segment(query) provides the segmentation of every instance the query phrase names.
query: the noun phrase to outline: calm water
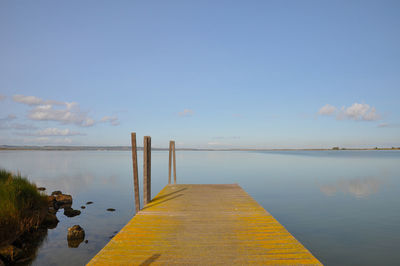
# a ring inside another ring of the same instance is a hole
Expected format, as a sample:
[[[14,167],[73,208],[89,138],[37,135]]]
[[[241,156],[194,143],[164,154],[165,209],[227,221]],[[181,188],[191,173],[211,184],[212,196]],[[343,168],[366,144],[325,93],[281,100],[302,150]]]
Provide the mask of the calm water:
[[[281,223],[323,263],[327,265],[399,265],[400,257],[399,249],[400,243],[400,151],[306,151],[284,152],[205,152],[177,151],[177,169],[178,183],[238,183]],[[40,247],[33,265],[82,265],[89,261],[110,239],[115,231],[119,231],[130,219],[134,214],[132,170],[130,152],[119,151],[0,151],[0,167],[15,171],[27,176],[39,186],[47,187],[47,191],[60,190],[73,196],[73,208],[78,209],[88,201],[95,202],[82,211],[81,215],[71,218],[64,216],[62,211],[56,213],[60,222],[56,228],[48,231],[47,237]],[[168,153],[152,151],[152,195],[153,197],[167,184],[168,164]],[[67,248],[67,228],[77,223],[85,229],[88,243],[83,243],[77,248]],[[143,165],[140,151],[139,153],[139,166]],[[107,212],[106,208],[115,208],[116,212]]]

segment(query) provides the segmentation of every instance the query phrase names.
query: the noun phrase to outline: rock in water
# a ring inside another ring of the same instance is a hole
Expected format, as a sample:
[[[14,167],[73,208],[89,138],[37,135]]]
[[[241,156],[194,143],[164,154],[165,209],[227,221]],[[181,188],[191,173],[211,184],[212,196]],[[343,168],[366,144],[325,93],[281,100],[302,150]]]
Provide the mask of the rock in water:
[[[92,201],[88,201],[86,204],[89,205],[94,203]]]
[[[108,208],[107,211],[108,211],[112,212],[116,210],[113,208]]]
[[[72,204],[72,197],[73,196],[64,194],[60,194],[55,196],[55,199],[58,205],[71,204]]]
[[[72,209],[73,208],[67,207],[69,208],[64,208],[64,215],[68,217],[73,217],[81,214],[81,211]]]
[[[49,206],[53,204],[54,204],[54,203],[56,200],[54,195],[49,196],[47,197],[48,203]]]
[[[47,189],[44,187],[38,187],[37,190],[40,191],[44,191]]]
[[[81,209],[85,209],[86,207],[85,206],[81,206]]]
[[[85,233],[83,229],[78,225],[75,225],[69,228],[68,229],[68,233],[67,238],[68,242],[68,246],[72,248],[77,248],[81,242],[83,242],[85,235]]]
[[[68,247],[71,248],[78,248],[79,246],[83,241],[82,239],[76,239],[72,240],[68,240]]]
[[[67,238],[70,239],[84,239],[85,235],[85,232],[83,228],[82,229],[79,225],[75,225],[69,228],[68,229],[68,234]]]
[[[53,191],[51,195],[53,196],[62,194],[62,192],[60,191]]]
[[[43,221],[43,225],[50,229],[56,228],[57,225],[59,221],[57,218],[57,216],[55,214],[48,212]]]

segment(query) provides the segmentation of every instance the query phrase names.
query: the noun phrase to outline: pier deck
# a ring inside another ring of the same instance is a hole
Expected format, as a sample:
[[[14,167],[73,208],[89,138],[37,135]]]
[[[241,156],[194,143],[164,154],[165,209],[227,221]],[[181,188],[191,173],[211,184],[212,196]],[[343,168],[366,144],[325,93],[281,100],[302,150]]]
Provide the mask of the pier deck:
[[[87,265],[138,265],[161,264],[195,264],[200,265],[219,264],[223,265],[236,264],[291,265],[322,265],[319,261],[278,222],[238,185],[167,185],[157,196],[132,218],[126,226],[90,261]]]

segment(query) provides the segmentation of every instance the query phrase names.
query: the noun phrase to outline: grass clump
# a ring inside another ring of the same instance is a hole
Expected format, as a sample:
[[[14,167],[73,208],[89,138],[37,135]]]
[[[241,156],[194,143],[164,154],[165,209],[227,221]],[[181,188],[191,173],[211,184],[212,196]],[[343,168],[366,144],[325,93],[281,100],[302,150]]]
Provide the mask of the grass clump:
[[[11,243],[13,241],[22,233],[34,227],[38,227],[47,211],[47,197],[39,192],[36,187],[36,185],[30,182],[19,174],[15,175],[10,172],[0,168],[0,246]]]

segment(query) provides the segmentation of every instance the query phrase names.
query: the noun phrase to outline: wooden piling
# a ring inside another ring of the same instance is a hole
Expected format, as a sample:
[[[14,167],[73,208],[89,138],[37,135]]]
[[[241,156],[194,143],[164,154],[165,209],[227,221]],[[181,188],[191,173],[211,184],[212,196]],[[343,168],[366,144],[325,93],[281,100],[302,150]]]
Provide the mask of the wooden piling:
[[[176,171],[176,160],[175,145],[175,141],[173,141],[173,160],[174,176],[174,184],[178,183],[177,182]]]
[[[144,139],[144,146],[143,150],[144,154],[143,159],[143,172],[144,170],[143,179],[143,202],[144,206],[150,202],[151,200],[151,137],[149,136],[145,136]]]
[[[136,212],[137,214],[140,210],[140,205],[139,188],[138,173],[137,154],[136,137],[136,133],[132,132],[134,133],[131,133],[132,156],[133,171],[134,187],[134,192]]]
[[[172,159],[172,149],[173,141],[170,141],[169,144],[169,171],[168,180],[168,184],[171,184],[171,175]]]

